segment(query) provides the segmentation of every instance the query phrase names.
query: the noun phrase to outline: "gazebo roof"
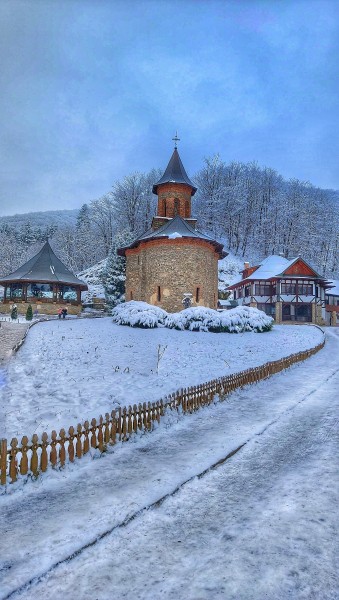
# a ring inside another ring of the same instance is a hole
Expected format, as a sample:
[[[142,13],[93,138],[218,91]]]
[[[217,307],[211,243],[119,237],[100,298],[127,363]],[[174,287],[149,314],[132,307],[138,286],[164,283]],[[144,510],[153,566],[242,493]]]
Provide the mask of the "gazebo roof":
[[[205,240],[213,245],[221,258],[223,258],[228,255],[223,250],[223,245],[215,240],[211,237],[190,226],[184,219],[178,215],[170,220],[161,227],[155,230],[150,229],[133,241],[129,246],[118,250],[119,255],[124,256],[127,249],[131,249],[137,247],[140,243],[158,239],[168,239],[185,238]]]
[[[87,284],[80,280],[70,271],[66,267],[57,257],[53,251],[48,241],[47,241],[39,252],[35,256],[25,263],[12,273],[4,277],[0,278],[0,284],[5,284],[19,282],[30,282],[59,283],[80,286],[82,290],[88,290]]]
[[[157,189],[159,185],[167,183],[176,183],[189,185],[192,189],[192,197],[198,189],[193,185],[186,172],[179,155],[177,148],[175,148],[172,155],[170,160],[164,173],[160,180],[154,184],[152,190],[154,194],[158,194]]]

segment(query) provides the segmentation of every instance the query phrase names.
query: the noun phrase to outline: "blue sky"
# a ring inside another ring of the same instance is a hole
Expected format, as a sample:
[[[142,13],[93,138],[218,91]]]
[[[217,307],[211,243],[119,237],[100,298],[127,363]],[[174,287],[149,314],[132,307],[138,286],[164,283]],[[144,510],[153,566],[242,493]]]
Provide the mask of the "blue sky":
[[[0,0],[0,108],[2,132],[0,138],[0,214],[77,207],[108,192],[114,181],[133,171],[146,171],[154,167],[165,168],[173,148],[172,137],[177,129],[181,139],[179,151],[187,171],[192,175],[203,165],[203,158],[218,152],[224,160],[255,161],[274,168],[287,178],[295,177],[325,188],[339,189],[339,153],[338,108],[339,4],[338,0],[138,0]]]

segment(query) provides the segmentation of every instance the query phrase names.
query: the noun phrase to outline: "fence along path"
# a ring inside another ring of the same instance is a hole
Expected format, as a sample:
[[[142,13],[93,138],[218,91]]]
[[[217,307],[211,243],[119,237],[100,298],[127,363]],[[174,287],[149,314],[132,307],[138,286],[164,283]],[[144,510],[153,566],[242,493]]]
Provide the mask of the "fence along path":
[[[80,459],[92,449],[104,452],[107,446],[113,446],[119,441],[127,441],[136,433],[142,431],[152,431],[155,421],[159,422],[167,410],[181,411],[185,413],[192,413],[201,407],[213,403],[216,394],[221,401],[231,392],[246,385],[258,382],[312,356],[324,346],[325,340],[315,347],[263,365],[213,380],[206,383],[180,390],[156,402],[149,402],[118,409],[92,420],[68,429],[61,429],[58,435],[54,429],[50,436],[45,431],[40,438],[35,433],[31,439],[24,435],[20,442],[14,437],[8,445],[7,439],[2,439],[0,445],[0,484],[13,483],[20,477],[31,476],[35,477],[44,472],[50,467],[56,468],[63,467],[67,463]]]

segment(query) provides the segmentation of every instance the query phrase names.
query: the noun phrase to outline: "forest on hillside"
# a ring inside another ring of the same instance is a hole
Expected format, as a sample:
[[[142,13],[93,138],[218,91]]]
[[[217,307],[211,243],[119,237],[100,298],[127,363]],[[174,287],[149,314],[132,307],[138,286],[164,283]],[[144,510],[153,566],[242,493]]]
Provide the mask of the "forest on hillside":
[[[287,258],[300,255],[313,265],[320,274],[335,278],[339,278],[339,192],[317,188],[309,183],[294,179],[286,180],[273,169],[260,166],[256,163],[224,162],[218,155],[205,159],[202,169],[192,178],[198,190],[193,199],[193,213],[198,219],[198,227],[222,240],[226,249],[252,263],[272,254],[283,253]],[[42,242],[48,237],[56,253],[74,272],[78,273],[108,257],[113,265],[116,258],[116,249],[125,244],[148,229],[156,209],[157,198],[152,192],[152,185],[163,175],[161,170],[154,169],[147,173],[133,173],[114,183],[112,190],[100,198],[83,205],[76,215],[67,210],[63,221],[61,211],[45,222],[37,222],[31,214],[0,218],[0,276],[11,272],[40,249]]]

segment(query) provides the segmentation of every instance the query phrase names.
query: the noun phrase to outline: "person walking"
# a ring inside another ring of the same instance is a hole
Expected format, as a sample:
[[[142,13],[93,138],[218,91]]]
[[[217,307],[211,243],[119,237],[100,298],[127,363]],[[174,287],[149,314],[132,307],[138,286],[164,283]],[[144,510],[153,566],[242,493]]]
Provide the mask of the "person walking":
[[[68,312],[66,307],[65,306],[62,310],[62,316],[64,320],[67,315],[67,311]]]
[[[60,318],[61,320],[62,312],[63,314],[63,309],[60,307],[57,312],[59,320]]]

